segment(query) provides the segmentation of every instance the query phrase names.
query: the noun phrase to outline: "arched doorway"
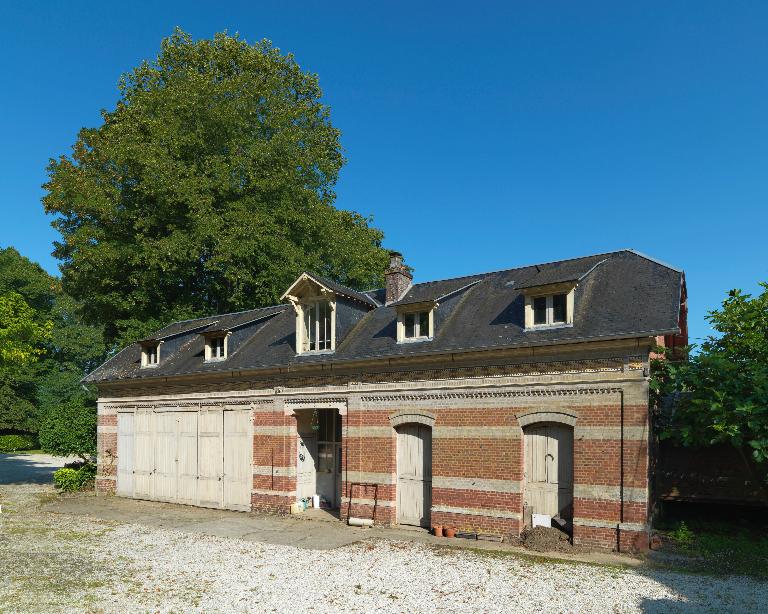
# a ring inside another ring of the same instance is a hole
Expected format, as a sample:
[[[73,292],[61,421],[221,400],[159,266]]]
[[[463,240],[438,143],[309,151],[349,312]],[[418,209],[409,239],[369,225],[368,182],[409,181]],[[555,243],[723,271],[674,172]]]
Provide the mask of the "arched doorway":
[[[532,507],[532,513],[543,514],[568,520],[572,520],[573,486],[573,426],[556,422],[537,422],[524,427],[525,489],[524,505]]]
[[[430,523],[432,468],[432,436],[431,427],[421,423],[405,423],[396,427],[397,437],[397,522],[401,524],[429,527]]]

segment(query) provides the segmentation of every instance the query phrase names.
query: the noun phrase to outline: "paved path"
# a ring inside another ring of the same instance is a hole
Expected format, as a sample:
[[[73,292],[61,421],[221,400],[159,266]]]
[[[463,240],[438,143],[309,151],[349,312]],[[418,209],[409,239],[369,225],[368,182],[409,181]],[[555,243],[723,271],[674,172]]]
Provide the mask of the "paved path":
[[[486,550],[502,550],[528,554],[534,554],[523,548],[506,544],[470,540],[437,538],[422,529],[373,527],[369,528],[351,527],[340,521],[314,520],[302,515],[283,517],[274,515],[238,512],[130,499],[109,495],[94,496],[82,494],[62,497],[46,505],[43,511],[72,516],[83,516],[126,524],[138,524],[154,528],[174,529],[186,533],[232,538],[277,545],[288,545],[311,550],[327,550],[366,540],[377,539]],[[637,567],[642,561],[624,555],[597,552],[593,553],[553,553],[550,558]],[[538,556],[549,557],[545,554],[534,553]]]
[[[0,454],[0,484],[38,484],[51,483],[53,474],[58,469],[64,466],[64,464],[76,459],[58,457],[42,454]]]

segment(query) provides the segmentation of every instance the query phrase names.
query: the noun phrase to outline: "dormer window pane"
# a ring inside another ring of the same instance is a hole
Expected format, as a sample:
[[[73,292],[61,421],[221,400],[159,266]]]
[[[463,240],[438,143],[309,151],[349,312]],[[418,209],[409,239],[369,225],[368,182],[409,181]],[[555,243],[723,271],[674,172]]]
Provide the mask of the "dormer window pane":
[[[553,323],[565,323],[566,321],[567,307],[566,294],[559,294],[552,297],[553,307]]]
[[[319,351],[332,349],[331,318],[331,309],[328,301],[319,301],[308,305],[305,305],[303,309],[304,315],[304,344],[303,351]]]
[[[419,336],[424,337],[429,336],[429,314],[426,312],[421,312],[417,315],[419,315],[419,332],[420,332]]]
[[[417,336],[416,331],[416,313],[408,313],[404,315],[405,337],[408,338],[413,338]]]
[[[154,365],[158,364],[158,345],[153,345],[149,347],[148,346],[147,350],[147,365]]]
[[[211,354],[212,358],[224,359],[225,355],[225,350],[224,337],[216,337],[211,340]]]
[[[547,323],[547,297],[537,297],[533,299],[533,305],[534,325],[541,325]]]

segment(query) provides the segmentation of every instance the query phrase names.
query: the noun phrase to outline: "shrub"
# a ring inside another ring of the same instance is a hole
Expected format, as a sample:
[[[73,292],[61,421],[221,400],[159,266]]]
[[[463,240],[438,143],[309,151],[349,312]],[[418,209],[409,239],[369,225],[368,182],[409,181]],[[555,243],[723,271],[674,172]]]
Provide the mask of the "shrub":
[[[36,445],[35,438],[30,435],[12,434],[10,435],[0,435],[0,453],[12,453],[18,451],[35,449]]]
[[[75,399],[67,403],[51,410],[42,423],[39,434],[40,445],[43,451],[60,456],[78,456],[88,463],[96,451],[96,408],[90,405],[83,399]]]
[[[79,468],[65,467],[56,471],[53,478],[55,486],[66,492],[73,492],[81,490],[88,486],[93,482],[97,468],[92,463],[85,463]]]

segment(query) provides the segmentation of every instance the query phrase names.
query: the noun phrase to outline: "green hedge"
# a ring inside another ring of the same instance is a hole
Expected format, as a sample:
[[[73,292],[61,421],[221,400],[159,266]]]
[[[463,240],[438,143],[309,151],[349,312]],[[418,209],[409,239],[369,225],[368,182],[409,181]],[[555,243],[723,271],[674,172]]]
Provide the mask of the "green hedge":
[[[0,453],[11,453],[19,451],[35,449],[36,445],[36,442],[34,437],[30,435],[10,434],[12,435],[0,435]]]
[[[96,472],[96,466],[90,463],[86,464],[82,464],[79,468],[65,467],[56,471],[54,474],[53,479],[55,486],[66,492],[75,492],[91,486],[94,480]]]

